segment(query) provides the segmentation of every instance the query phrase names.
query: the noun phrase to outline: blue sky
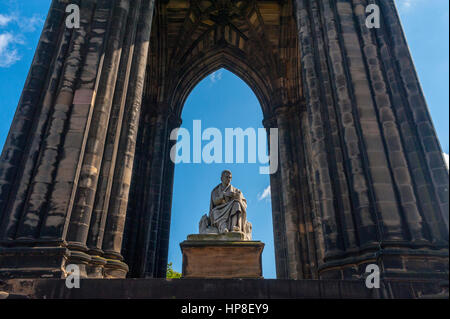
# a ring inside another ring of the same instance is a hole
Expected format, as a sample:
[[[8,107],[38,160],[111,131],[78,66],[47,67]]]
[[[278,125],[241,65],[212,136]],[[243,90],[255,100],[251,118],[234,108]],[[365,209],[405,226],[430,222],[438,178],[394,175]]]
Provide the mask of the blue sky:
[[[229,168],[234,172],[233,184],[242,190],[248,201],[248,218],[253,224],[253,237],[266,243],[263,259],[264,277],[273,279],[275,275],[271,210],[268,176],[258,174],[259,164],[219,165],[180,164],[176,166],[174,190],[169,258],[174,264],[175,270],[181,271],[181,255],[179,244],[188,234],[197,232],[199,218],[209,210],[209,198],[211,189],[219,183],[219,176],[222,169]],[[444,152],[449,154],[449,0],[396,0],[412,54],[439,138]],[[51,0],[0,0],[0,104],[1,108],[0,135],[0,145],[4,144],[33,56]],[[262,113],[257,100],[252,91],[236,76],[225,70],[220,70],[202,81],[194,90],[186,102],[183,113],[183,127],[191,129],[193,120],[200,119],[204,128],[216,127],[222,130],[226,127],[261,128]]]
[[[188,234],[197,233],[199,221],[202,215],[208,213],[210,202],[210,194],[213,188],[219,184],[221,172],[225,169],[230,169],[233,174],[232,184],[243,192],[248,204],[247,215],[248,220],[253,224],[253,239],[262,241],[266,244],[263,255],[263,270],[265,278],[275,278],[275,266],[271,209],[269,187],[270,182],[269,175],[259,175],[260,162],[256,164],[176,164],[173,200],[169,258],[174,264],[174,268],[180,270],[182,260],[178,244],[185,239]],[[225,140],[225,128],[262,128],[263,115],[258,101],[252,90],[239,78],[229,71],[222,69],[214,73],[199,83],[189,97],[185,104],[182,115],[183,122],[182,126],[193,133],[193,120],[201,120],[203,130],[212,127],[220,129]],[[203,142],[204,147],[208,142]]]

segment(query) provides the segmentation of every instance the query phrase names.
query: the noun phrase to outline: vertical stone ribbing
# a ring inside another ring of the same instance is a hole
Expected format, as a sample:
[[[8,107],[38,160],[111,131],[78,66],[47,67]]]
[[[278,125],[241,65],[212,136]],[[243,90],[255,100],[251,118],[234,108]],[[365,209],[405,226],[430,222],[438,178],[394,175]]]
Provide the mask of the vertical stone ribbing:
[[[32,131],[34,133],[30,139],[30,145],[26,154],[23,165],[22,173],[21,177],[16,179],[16,184],[14,192],[9,201],[9,205],[3,209],[3,213],[8,217],[4,219],[0,230],[0,234],[4,234],[4,238],[8,240],[13,240],[15,236],[18,223],[27,200],[28,191],[34,175],[36,166],[39,156],[41,147],[44,141],[48,121],[53,108],[52,108],[61,79],[62,72],[72,36],[72,30],[65,29],[65,27],[62,23],[60,26],[61,37],[59,40],[57,55],[53,62],[54,67],[47,85],[38,118],[35,122]]]
[[[444,264],[442,258],[448,254],[445,250],[433,252],[449,246],[442,240],[449,231],[445,229],[445,217],[441,219],[432,198],[437,195],[439,187],[448,192],[448,182],[440,174],[443,163],[430,120],[425,117],[427,110],[419,105],[418,110],[410,106],[419,91],[417,78],[410,75],[414,73],[410,56],[400,56],[399,52],[407,52],[407,46],[399,46],[399,39],[405,40],[392,2],[380,4],[384,21],[390,21],[389,27],[371,30],[366,27],[366,5],[379,1],[354,0],[317,1],[296,0],[294,13],[298,23],[304,88],[310,127],[303,129],[309,162],[307,171],[310,183],[316,191],[310,193],[323,203],[322,182],[314,173],[315,145],[316,135],[313,121],[318,119],[319,108],[314,109],[314,101],[324,103],[321,128],[327,144],[327,156],[321,157],[337,164],[330,163],[328,171],[332,180],[334,199],[351,204],[351,209],[347,210],[337,202],[336,228],[332,230],[344,239],[345,254],[328,254],[330,228],[324,222],[325,256],[319,267],[320,276],[331,278],[352,278],[360,276],[366,263],[376,262],[383,266],[387,276],[397,276],[398,271],[410,270],[419,274],[425,270],[416,267],[414,257],[432,263],[424,255],[432,256],[436,269]],[[354,232],[352,224],[356,225],[355,241],[349,240],[347,232]],[[428,141],[419,146],[420,134]],[[323,222],[327,220],[326,214],[320,206]],[[433,248],[425,253],[417,250],[424,247]],[[314,85],[314,81],[320,81],[320,85]],[[435,243],[427,242],[431,237]]]
[[[129,6],[129,0],[122,0],[114,3],[113,13],[110,19],[111,23],[109,29],[107,43],[105,50],[105,59],[93,113],[91,125],[87,142],[76,196],[73,210],[71,216],[67,239],[68,242],[74,242],[82,245],[86,244],[94,202],[101,165],[105,147],[105,142],[108,125],[115,88],[122,50],[123,40],[125,32]]]
[[[57,73],[58,66],[52,67],[52,63],[61,50],[57,49],[61,42],[59,38],[64,19],[64,4],[59,0],[53,0],[40,39],[14,118],[0,158],[0,240],[10,240],[14,239],[21,213],[20,209],[13,208],[14,214],[6,206],[16,204],[16,194],[12,194],[12,186],[28,179],[30,173],[28,167],[21,178],[19,168],[24,160],[30,160],[26,155],[26,148],[30,140],[30,136],[33,132],[32,127],[38,117],[42,111],[45,118],[45,107],[40,107],[44,97],[44,86],[47,85],[47,90],[51,90],[48,80],[49,74]],[[23,185],[19,185],[18,201],[22,201]],[[32,146],[29,155],[36,157]],[[50,84],[56,85],[51,79]]]
[[[281,174],[279,167],[274,174],[270,175],[271,198],[272,212],[272,221],[273,225],[276,266],[277,278],[281,279],[285,279],[289,278],[289,272],[288,272],[286,243],[285,230],[284,211],[282,203]],[[269,149],[269,155],[272,150],[270,148],[270,137],[271,139],[270,130],[272,128],[277,128],[276,118],[274,115],[272,118],[268,118],[263,121],[263,124],[266,129],[267,133]],[[280,156],[278,151],[278,165],[280,162]]]
[[[430,214],[425,213],[429,208],[436,207],[436,204],[432,197],[431,185],[425,176],[426,164],[425,160],[420,160],[417,148],[419,142],[415,137],[413,131],[413,124],[409,121],[400,91],[398,81],[392,62],[392,57],[389,53],[389,49],[383,35],[377,31],[377,40],[379,44],[379,50],[390,98],[392,102],[395,119],[398,127],[405,156],[408,173],[411,178],[411,185],[414,189],[417,200],[416,204],[421,214],[426,221],[423,227],[424,237],[430,239],[430,231],[432,232],[440,227],[438,223],[432,222],[426,217]],[[399,164],[403,166],[403,161]]]
[[[309,193],[309,204],[311,211],[311,221],[315,239],[315,252],[318,270],[324,262],[325,256],[325,245],[322,221],[320,209],[319,192],[313,176],[312,164],[310,156],[305,155],[305,174],[304,176],[306,184],[305,191]],[[309,127],[309,121],[307,112],[302,112],[301,116],[302,144],[304,150],[304,154],[311,154],[311,145],[312,145]]]
[[[90,25],[90,31],[87,35],[88,39],[84,60],[74,95],[69,117],[64,130],[64,138],[62,142],[54,179],[52,183],[53,188],[49,197],[47,214],[43,220],[41,230],[41,237],[52,237],[61,236],[65,239],[73,207],[77,187],[84,157],[86,145],[91,124],[95,100],[103,68],[105,53],[105,48],[112,9],[112,2],[106,0],[86,2],[95,9]],[[86,247],[76,244],[83,249]]]
[[[418,79],[395,6],[392,0],[377,2],[381,9],[384,28],[377,31],[378,39],[382,48],[383,60],[390,79],[392,92],[399,107],[397,111],[397,118],[401,123],[403,139],[409,162],[417,189],[422,198],[421,203],[423,213],[432,233],[431,237],[435,238],[443,244],[448,243],[449,177],[442,155],[442,151],[426,104],[425,98],[419,83]]]
[[[287,258],[287,266],[289,274],[289,278],[294,279],[301,279],[303,272],[301,260],[301,250],[299,234],[299,213],[297,203],[297,197],[295,184],[296,176],[296,164],[293,158],[292,149],[288,147],[292,142],[292,138],[290,132],[290,114],[291,110],[287,107],[280,107],[275,110],[276,113],[279,141],[280,166],[282,183],[284,216],[285,226]]]
[[[355,227],[353,216],[353,207],[350,195],[352,192],[347,179],[346,166],[346,161],[347,155],[343,147],[342,136],[339,123],[339,113],[336,109],[336,96],[333,89],[333,80],[329,73],[331,68],[328,56],[328,51],[336,48],[327,48],[327,34],[322,26],[325,18],[328,23],[334,20],[329,20],[323,16],[322,1],[311,2],[311,17],[314,27],[313,31],[316,39],[316,51],[318,56],[317,69],[319,80],[321,84],[320,91],[323,96],[324,105],[323,110],[324,123],[323,132],[328,148],[328,154],[320,158],[321,161],[328,161],[330,169],[331,186],[335,197],[334,204],[336,211],[336,220],[340,245],[339,249],[343,251],[353,250],[357,247],[359,240],[359,235]],[[340,257],[340,252],[334,256],[330,255],[329,257]]]
[[[334,142],[342,149],[339,155],[341,164],[335,167],[343,185],[340,189],[341,195],[346,197],[351,202],[343,201],[347,207],[344,211],[345,221],[344,233],[349,231],[353,232],[352,240],[347,243],[346,248],[354,250],[356,246],[372,244],[374,240],[373,233],[377,232],[370,206],[368,182],[363,170],[363,160],[356,122],[357,122],[352,105],[350,89],[351,85],[346,79],[346,73],[343,60],[343,54],[338,37],[339,33],[336,24],[336,19],[333,14],[329,1],[323,1],[320,7],[321,11],[321,18],[324,28],[323,32],[325,49],[327,53],[323,56],[329,70],[328,76],[333,97],[332,102],[335,106],[333,111],[336,115],[336,123],[340,141]],[[352,228],[353,223],[355,224],[356,232]]]
[[[178,117],[173,114],[170,114],[168,120],[168,128],[166,132],[166,140],[164,173],[161,205],[158,226],[156,254],[155,268],[155,277],[160,278],[166,278],[168,259],[170,228],[171,217],[172,194],[174,179],[175,164],[170,157],[170,153],[172,148],[177,142],[169,139],[172,130],[179,128],[182,122]]]
[[[153,13],[155,0],[145,0],[141,9],[134,53],[133,65],[131,72],[124,119],[124,123],[120,137],[120,141],[116,167],[112,189],[111,198],[103,243],[103,248],[106,257],[110,259],[105,267],[111,271],[118,267],[122,274],[127,271],[120,262],[123,258],[121,252],[125,219],[132,173],[137,133],[141,108],[146,69],[146,65],[148,56]]]
[[[94,11],[94,6],[92,2],[84,2],[81,6],[81,14],[82,16],[80,28],[75,30],[69,50],[69,54],[66,60],[62,77],[53,109],[52,113],[47,126],[44,145],[42,145],[34,175],[28,195],[27,200],[17,233],[17,238],[31,238],[39,236],[40,227],[45,214],[50,210],[49,199],[54,188],[54,182],[62,155],[61,145],[63,144],[66,137],[69,124],[69,119],[73,109],[72,105],[82,66],[85,51],[87,46],[86,37],[89,32],[91,19]],[[44,233],[44,237],[58,238],[62,237],[62,233],[56,236],[52,236]],[[64,226],[64,221],[60,222],[57,226]]]
[[[302,256],[302,261],[304,272],[304,279],[317,279],[318,272],[317,265],[318,265],[316,239],[315,230],[313,224],[313,210],[311,198],[308,187],[308,182],[306,169],[305,140],[301,127],[302,123],[301,118],[302,114],[301,113],[305,111],[303,107],[303,103],[301,103],[292,114],[291,125],[293,140],[297,141],[295,145],[296,160],[298,168],[297,180],[298,184],[297,189],[298,189],[299,207],[298,206],[300,222],[299,228],[300,234],[303,238],[302,245],[302,250],[304,250],[304,256]]]
[[[424,242],[423,229],[423,222],[417,206],[417,201],[407,163],[403,146],[389,95],[388,95],[386,82],[381,69],[381,62],[372,34],[365,24],[366,20],[365,9],[367,5],[366,1],[357,0],[353,0],[353,6],[355,17],[359,32],[363,55],[372,91],[372,95],[380,127],[384,140],[384,145],[378,146],[386,150],[388,157],[391,178],[385,172],[378,169],[379,173],[373,175],[374,182],[394,183],[394,187],[402,214],[404,216],[406,225],[406,240],[410,239],[415,242]]]
[[[339,42],[344,54],[344,67],[347,71],[347,80],[351,85],[351,96],[354,112],[357,117],[358,138],[363,146],[364,163],[363,168],[370,183],[369,188],[373,207],[378,217],[379,229],[383,240],[401,240],[404,236],[404,231],[402,227],[402,217],[399,210],[393,186],[392,178],[390,175],[387,157],[383,145],[382,137],[371,93],[371,88],[365,67],[360,44],[354,24],[354,17],[351,3],[347,0],[343,1],[339,0],[335,3],[334,11],[338,27],[340,31]],[[387,177],[387,180],[374,180],[381,174]]]
[[[165,157],[166,159],[165,149],[168,142],[167,133],[168,116],[170,115],[169,105],[163,104],[156,107],[157,111],[154,124],[154,136],[152,144],[152,160],[149,168],[148,192],[145,198],[145,207],[141,213],[144,224],[141,226],[138,241],[143,243],[135,255],[136,259],[136,269],[140,277],[154,277],[156,270],[156,256],[159,220],[161,212],[161,203],[164,183]]]
[[[150,221],[148,220],[149,214],[146,214],[147,210],[148,198],[150,190],[150,174],[153,157],[153,147],[148,147],[153,140],[156,132],[156,115],[144,113],[141,118],[140,130],[138,134],[138,143],[136,149],[136,153],[135,162],[133,168],[133,180],[130,192],[130,202],[129,202],[124,233],[124,239],[122,249],[125,259],[130,268],[130,277],[142,277],[143,272],[139,267],[142,256],[140,252],[140,245],[142,234],[148,228]],[[146,104],[146,108],[150,108]]]
[[[290,110],[288,123],[291,146],[292,165],[290,171],[292,178],[291,187],[296,190],[296,203],[297,217],[298,247],[302,273],[298,277],[302,279],[310,279],[312,271],[311,266],[314,265],[314,255],[311,259],[311,251],[315,249],[314,245],[310,240],[308,232],[308,226],[306,220],[306,216],[308,213],[307,201],[303,192],[304,187],[301,183],[301,175],[303,167],[300,159],[302,155],[299,150],[301,149],[302,138],[298,134],[298,126],[300,122],[299,114],[300,112],[300,104],[296,103]]]
[[[296,1],[294,7],[294,14],[296,18],[299,32],[299,40],[302,59],[302,70],[304,90],[308,120],[308,125],[310,132],[310,138],[311,176],[314,184],[318,191],[316,201],[320,212],[325,246],[325,258],[339,255],[342,251],[340,247],[338,225],[336,219],[336,211],[331,181],[329,164],[327,158],[328,154],[327,149],[324,114],[323,110],[325,103],[321,94],[321,88],[320,77],[318,69],[318,62],[316,38],[314,31],[314,21],[311,20],[311,13],[309,9],[310,2],[305,1]]]
[[[99,176],[93,211],[91,219],[87,242],[90,255],[103,255],[102,246],[107,214],[110,201],[112,186],[117,159],[120,136],[122,126],[130,75],[134,52],[134,43],[136,36],[140,5],[141,1],[133,1],[127,23],[124,42],[122,44],[122,51],[120,64],[116,81],[111,113],[110,115],[101,168]]]

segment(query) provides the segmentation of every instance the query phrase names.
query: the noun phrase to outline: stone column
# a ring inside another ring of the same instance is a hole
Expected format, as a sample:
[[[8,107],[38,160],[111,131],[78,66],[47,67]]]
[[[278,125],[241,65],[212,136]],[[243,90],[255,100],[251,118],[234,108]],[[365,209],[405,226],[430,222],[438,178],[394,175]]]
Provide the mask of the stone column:
[[[141,1],[134,1],[128,18],[126,34],[122,50],[122,56],[119,69],[113,103],[105,145],[105,149],[102,162],[102,166],[98,183],[92,218],[91,219],[87,243],[92,261],[100,261],[95,264],[93,262],[88,268],[88,275],[94,277],[101,273],[103,277],[103,267],[105,262],[102,248],[107,216],[108,214],[115,171],[118,155],[119,144],[124,118],[125,108],[131,70],[134,54],[134,45],[136,38],[137,29],[139,17],[139,11],[141,7]]]
[[[314,275],[316,279],[318,275],[318,270],[324,262],[325,250],[324,232],[322,222],[322,217],[320,208],[319,193],[318,187],[315,183],[315,179],[313,175],[313,166],[311,157],[307,155],[312,153],[311,147],[312,143],[310,133],[308,119],[308,114],[304,111],[299,115],[301,116],[302,146],[304,150],[305,172],[303,177],[304,179],[302,185],[305,189],[301,191],[305,191],[308,192],[309,202],[309,206],[311,210],[311,225],[313,229],[315,243],[316,267]]]
[[[392,179],[387,179],[388,182],[393,182],[395,191],[400,207],[399,207],[407,225],[412,242],[419,242],[424,241],[422,229],[422,218],[419,213],[416,197],[413,190],[412,180],[409,172],[404,150],[395,117],[387,86],[383,78],[383,73],[381,67],[381,62],[373,35],[366,26],[365,4],[360,1],[353,1],[353,7],[356,17],[357,23],[357,27],[356,31],[360,31],[360,41],[365,59],[372,62],[367,66],[368,78],[372,83],[371,92],[373,96],[375,111],[381,125],[381,134],[385,137],[385,141],[388,163],[391,168]],[[387,172],[377,169],[378,174],[373,175],[374,181],[386,180]]]
[[[311,151],[313,170],[310,174],[314,177],[315,153],[320,148],[316,145],[323,135],[328,146],[328,156],[317,157],[318,164],[326,160],[331,180],[336,226],[339,240],[336,253],[328,253],[333,246],[327,237],[331,225],[324,224],[325,256],[319,271],[323,278],[354,278],[363,275],[366,263],[377,263],[384,267],[384,274],[395,276],[406,269],[415,277],[424,271],[432,271],[417,268],[397,265],[406,265],[412,256],[436,264],[436,269],[443,263],[442,256],[448,256],[448,229],[438,226],[438,220],[445,225],[445,218],[433,201],[445,206],[446,200],[444,195],[437,201],[439,190],[448,190],[448,172],[444,172],[442,156],[424,102],[414,70],[392,1],[340,0],[336,1],[296,0],[294,12],[298,27],[306,105],[309,114]],[[379,29],[368,29],[365,24],[365,8],[370,3],[377,3],[382,8],[383,26]],[[421,139],[421,133],[428,142],[412,143]],[[321,210],[325,223],[327,214],[322,205]],[[320,188],[324,180],[313,181]],[[428,247],[429,251],[423,252],[422,247]],[[446,233],[447,239],[442,241]]]
[[[301,65],[302,69],[306,107],[308,131],[308,153],[310,168],[310,182],[314,185],[316,206],[320,219],[323,231],[324,255],[324,260],[336,258],[343,254],[343,244],[341,226],[338,222],[339,211],[338,210],[336,189],[331,166],[335,160],[331,155],[332,137],[330,133],[329,118],[333,113],[329,111],[329,104],[332,97],[327,87],[322,86],[330,83],[322,79],[325,66],[322,62],[321,58],[325,53],[323,42],[317,33],[317,29],[320,25],[314,24],[313,17],[317,14],[313,11],[308,11],[309,5],[313,6],[315,2],[297,1],[295,5],[294,14],[297,20],[302,61]],[[323,49],[316,50],[316,46]]]
[[[74,46],[73,56],[66,69],[68,82],[77,73],[72,100],[68,100],[69,111],[65,114],[67,118],[62,123],[57,116],[52,123],[51,130],[55,137],[59,139],[59,144],[47,148],[44,154],[51,157],[56,148],[57,149],[56,158],[51,158],[54,162],[53,177],[50,190],[46,195],[48,202],[44,202],[47,210],[42,222],[40,233],[41,237],[60,237],[66,239],[68,224],[73,208],[73,204],[83,161],[88,134],[92,121],[93,111],[101,73],[104,63],[104,53],[112,10],[112,3],[104,1],[99,2],[93,1],[82,2],[81,9],[81,18],[93,16],[86,23],[88,29],[86,46],[79,51]],[[41,204],[41,198],[42,194],[39,189],[40,182],[35,185],[36,192],[31,193],[30,197],[37,200],[29,203],[34,205]],[[42,161],[42,170],[39,170],[35,180],[46,179],[49,173],[46,168],[47,162]],[[70,97],[71,91],[65,91],[61,97],[65,99]],[[72,62],[79,70],[72,70]],[[84,34],[80,34],[80,41],[85,41],[81,39]],[[63,102],[61,111],[65,111]],[[62,114],[55,111],[55,115]],[[88,257],[80,255],[80,258]]]
[[[37,158],[37,153],[44,131],[44,124],[47,119],[49,111],[55,95],[65,57],[72,32],[65,30],[64,24],[65,12],[65,4],[60,0],[53,0],[39,42],[11,127],[0,158],[0,241],[14,240],[16,231],[25,200],[25,193],[28,188],[33,168]],[[33,144],[26,150],[31,140]],[[19,184],[25,184],[23,187]]]
[[[177,142],[174,140],[170,140],[170,135],[173,130],[180,127],[183,121],[175,114],[171,113],[168,118],[166,136],[165,160],[161,204],[158,226],[158,231],[155,268],[155,278],[166,278],[168,260],[169,242],[170,233],[171,213],[173,193],[174,176],[175,170],[175,164],[170,157],[170,152],[172,148]]]
[[[379,65],[387,81],[387,89],[390,94],[401,136],[404,151],[413,183],[424,223],[429,228],[427,238],[438,245],[448,248],[449,175],[442,156],[442,152],[417,75],[401,25],[399,17],[393,0],[377,1],[383,13],[383,28],[377,29],[372,40],[380,47],[379,56],[380,61]],[[400,178],[406,174],[404,166],[396,171]],[[414,223],[415,216],[410,218]],[[404,198],[409,194],[405,191]]]
[[[148,163],[143,163],[139,170],[140,175],[134,186],[134,191],[141,194],[142,205],[134,200],[133,214],[128,221],[127,232],[128,230],[127,257],[130,261],[132,277],[157,277],[162,276],[166,273],[170,220],[171,201],[172,195],[174,166],[170,159],[170,148],[173,143],[169,138],[171,130],[181,123],[172,113],[169,104],[161,103],[153,107],[148,106],[149,112],[148,116],[153,119],[143,124],[149,127],[148,133],[143,132],[140,152],[150,155],[142,158]],[[146,132],[146,128],[141,128]]]
[[[101,76],[92,117],[92,123],[89,129],[89,133],[87,141],[79,180],[74,202],[74,207],[71,214],[67,237],[68,245],[71,250],[85,253],[89,250],[86,245],[96,191],[104,153],[106,136],[111,112],[111,108],[113,99],[121,56],[122,48],[129,8],[129,0],[123,0],[118,2],[114,9],[112,16],[109,17],[110,21],[109,32],[105,49],[105,53]],[[105,263],[101,259],[95,263]]]
[[[302,127],[302,116],[305,112],[304,103],[299,101],[290,116],[290,121],[292,141],[292,145],[294,153],[294,158],[298,168],[296,185],[299,215],[299,228],[301,256],[303,272],[303,279],[316,279],[318,275],[317,266],[318,262],[317,253],[316,230],[313,225],[314,221],[314,208],[311,193],[310,195],[309,183],[307,175],[306,151],[305,146],[306,140],[303,134]]]
[[[51,71],[50,77],[42,81],[42,88],[32,94],[42,98],[41,112],[32,127],[36,129],[28,139],[29,143],[27,149],[31,153],[23,154],[23,160],[17,161],[24,163],[24,180],[17,180],[20,185],[16,199],[11,195],[9,204],[10,210],[2,210],[6,217],[4,227],[6,237],[15,239],[7,246],[30,246],[34,248],[0,249],[0,254],[5,254],[0,267],[10,269],[13,276],[37,276],[42,275],[59,277],[64,274],[64,266],[69,253],[65,247],[65,236],[72,203],[80,166],[78,160],[82,158],[86,134],[90,121],[93,100],[96,88],[96,78],[102,64],[100,57],[103,51],[103,44],[111,3],[101,1],[96,8],[93,1],[84,1],[81,5],[81,27],[72,31],[66,30],[64,22],[65,6],[62,1],[54,1],[39,46],[48,54],[57,54],[45,62]],[[43,61],[38,50],[34,66],[38,66]],[[22,267],[11,267],[16,264],[15,258],[21,260]],[[44,85],[50,85],[46,91]],[[51,33],[59,31],[59,35]],[[70,46],[66,47],[70,38]],[[91,28],[94,23],[97,28]],[[24,93],[28,95],[26,87]],[[41,69],[43,76],[45,71]]]
[[[127,18],[125,35],[120,47],[121,55],[120,63],[114,86],[115,86],[108,125],[108,130],[105,139],[101,167],[99,173],[95,196],[87,241],[88,253],[91,257],[91,261],[87,269],[89,277],[103,277],[103,267],[106,262],[103,257],[103,252],[102,247],[107,214],[110,202],[112,186],[117,159],[120,134],[122,127],[126,99],[132,62],[137,29],[140,5],[140,1],[134,1],[129,8],[129,13]],[[123,10],[121,9],[116,12],[120,15]],[[115,45],[115,41],[111,44]]]
[[[61,158],[60,146],[64,143],[73,107],[75,92],[77,88],[79,77],[84,59],[84,51],[88,45],[85,40],[90,29],[89,27],[93,12],[93,3],[88,3],[81,7],[81,13],[84,17],[81,22],[80,28],[75,31],[72,40],[69,50],[69,54],[66,58],[58,90],[45,133],[45,143],[41,145],[38,157],[34,167],[34,173],[31,180],[23,210],[19,223],[16,229],[16,239],[28,239],[39,238],[40,229],[44,219],[48,216],[42,216],[48,209],[49,198],[53,190],[52,186],[55,179]],[[56,238],[63,239],[62,229],[64,222],[60,220],[52,224],[61,231],[55,235]],[[81,105],[75,112],[86,115],[88,112],[91,100],[87,105]],[[76,96],[79,97],[80,93]]]
[[[281,177],[282,199],[284,215],[286,243],[287,263],[288,274],[290,279],[303,279],[303,273],[301,255],[301,245],[299,235],[299,209],[297,200],[298,192],[296,184],[298,169],[298,163],[294,162],[293,149],[289,147],[293,143],[290,128],[290,118],[292,110],[286,106],[275,108],[279,138],[279,151],[280,161],[279,166]]]
[[[105,277],[125,277],[129,267],[124,263],[121,253],[123,234],[133,167],[137,133],[141,109],[147,62],[154,6],[155,2],[144,0],[141,8],[134,52],[133,64],[131,71],[127,96],[123,127],[120,135],[119,148],[111,194],[108,214],[106,222],[106,227],[103,242],[104,257],[108,260],[105,266]]]
[[[308,195],[309,189],[308,185],[309,183],[306,177],[306,165],[304,153],[304,147],[305,141],[300,130],[301,124],[300,116],[301,108],[301,103],[298,103],[291,107],[282,107],[275,110],[280,143],[279,147],[280,163],[279,178],[280,176],[279,187],[282,189],[283,225],[279,225],[279,220],[276,224],[276,232],[282,232],[285,237],[285,251],[286,259],[290,261],[287,278],[308,279],[317,277],[317,268],[316,245],[314,234],[315,231],[312,226],[312,203]],[[294,259],[298,263],[296,273],[292,269],[292,262]]]
[[[136,154],[135,163],[133,169],[133,181],[130,191],[130,202],[129,202],[124,233],[124,241],[122,247],[124,257],[130,269],[129,276],[133,278],[139,277],[141,274],[137,265],[142,256],[141,249],[143,245],[147,245],[143,240],[142,234],[149,227],[148,212],[147,208],[150,190],[151,171],[152,161],[154,157],[154,152],[153,143],[157,129],[156,120],[156,116],[153,112],[151,105],[144,104],[146,111],[142,116],[136,149]]]
[[[139,106],[143,83],[153,9],[153,1],[147,1],[143,11],[140,43],[136,44],[134,35],[124,42],[125,31],[130,31],[131,35],[135,32],[141,0],[133,3],[135,16],[129,16],[129,0],[88,0],[80,2],[75,1],[81,8],[81,26],[76,29],[66,29],[64,24],[66,1],[53,1],[31,73],[36,76],[35,67],[39,68],[41,80],[34,79],[31,96],[26,85],[24,92],[28,104],[33,95],[35,110],[26,105],[27,115],[31,121],[33,112],[35,117],[22,160],[18,161],[22,172],[14,189],[4,189],[9,201],[1,211],[1,238],[9,239],[8,247],[24,245],[34,247],[15,250],[0,247],[0,255],[5,256],[0,267],[13,269],[18,276],[62,276],[65,262],[80,264],[83,277],[87,263],[102,264],[105,260],[96,260],[86,253],[88,249],[86,245],[97,187],[100,170],[111,172],[111,167],[102,166],[104,150],[117,152],[118,138],[109,138],[105,148],[105,143],[108,125],[114,134],[114,121],[109,125],[113,97],[117,88],[115,115],[122,117],[124,100],[127,95],[130,72],[135,46],[139,48],[134,61],[140,68],[133,79],[132,96],[129,100],[135,109]],[[95,241],[94,248],[101,248],[106,214],[100,214],[93,219],[94,225],[91,243]],[[18,259],[23,259],[24,268],[7,267]],[[109,153],[105,165],[116,160]],[[126,51],[121,62],[123,44]],[[17,119],[18,123],[24,122],[20,115]],[[134,89],[140,81],[140,89]],[[107,199],[110,192],[103,193]],[[106,182],[106,189],[112,183]],[[42,86],[36,88],[38,81]],[[16,142],[16,148],[22,146]],[[4,151],[10,153],[7,146]],[[100,270],[95,276],[101,276]]]
[[[270,175],[271,195],[272,214],[273,224],[275,255],[276,265],[277,279],[288,279],[289,275],[287,261],[286,239],[285,232],[284,209],[282,203],[281,171],[279,168],[275,173]],[[269,152],[270,155],[270,128],[277,128],[276,116],[264,119],[263,124],[266,129],[268,138]],[[280,163],[280,156],[278,151],[278,163]]]
[[[159,230],[159,222],[161,211],[163,187],[164,185],[164,177],[166,152],[165,152],[168,141],[167,134],[168,117],[170,113],[170,107],[166,104],[159,104],[157,108],[157,112],[155,124],[155,134],[152,143],[152,153],[153,153],[151,165],[149,172],[149,193],[146,199],[145,211],[141,212],[145,215],[145,222],[140,238],[142,243],[140,253],[137,257],[139,268],[140,270],[138,276],[143,277],[152,278],[156,276],[157,241]]]

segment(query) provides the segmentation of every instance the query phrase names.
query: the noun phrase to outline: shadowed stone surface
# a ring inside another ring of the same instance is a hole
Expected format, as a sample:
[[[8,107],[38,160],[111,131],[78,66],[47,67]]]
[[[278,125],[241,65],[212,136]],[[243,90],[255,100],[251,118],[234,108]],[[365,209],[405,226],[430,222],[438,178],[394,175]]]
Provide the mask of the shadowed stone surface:
[[[38,279],[36,280],[11,280],[4,282],[0,282],[0,290],[12,293],[17,297],[56,299],[81,298],[146,299],[298,299],[342,299],[403,298],[448,298],[448,281],[446,286],[436,281],[424,281],[420,283],[413,283],[393,281],[381,281],[381,289],[367,289],[363,281],[331,280],[275,280],[253,279],[175,279],[171,280],[159,279],[115,279],[111,280],[93,279],[80,280],[80,289],[66,289],[65,280],[49,279]]]

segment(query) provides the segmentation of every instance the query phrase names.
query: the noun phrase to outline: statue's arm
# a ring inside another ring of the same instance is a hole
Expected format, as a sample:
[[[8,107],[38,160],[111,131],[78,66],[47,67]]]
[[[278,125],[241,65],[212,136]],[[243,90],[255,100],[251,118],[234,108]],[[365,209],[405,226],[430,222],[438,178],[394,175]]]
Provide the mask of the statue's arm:
[[[243,194],[239,189],[236,189],[237,198],[236,199],[240,201],[240,202],[243,207],[241,208],[246,209],[247,205],[247,203],[246,199]]]
[[[223,203],[225,199],[224,198],[224,193],[219,190],[216,190],[212,192],[212,201],[214,205],[215,206],[219,205]]]
[[[239,200],[244,200],[245,202],[245,198],[243,194],[239,189],[235,189],[235,196],[236,196],[235,198]]]

